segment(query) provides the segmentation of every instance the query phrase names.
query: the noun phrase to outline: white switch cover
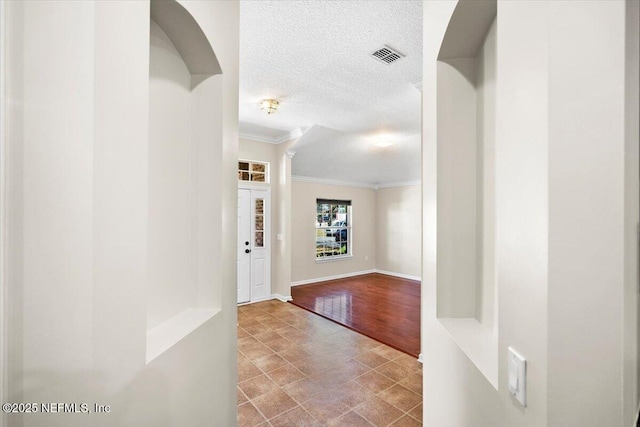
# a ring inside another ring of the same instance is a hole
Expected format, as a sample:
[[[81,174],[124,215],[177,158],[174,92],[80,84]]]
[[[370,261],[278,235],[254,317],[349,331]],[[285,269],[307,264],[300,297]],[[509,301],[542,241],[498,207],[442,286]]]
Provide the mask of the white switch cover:
[[[508,387],[509,393],[525,407],[526,407],[526,360],[512,348],[508,347]]]
[[[284,236],[282,235],[284,234],[277,234],[276,236],[278,241],[282,241]]]

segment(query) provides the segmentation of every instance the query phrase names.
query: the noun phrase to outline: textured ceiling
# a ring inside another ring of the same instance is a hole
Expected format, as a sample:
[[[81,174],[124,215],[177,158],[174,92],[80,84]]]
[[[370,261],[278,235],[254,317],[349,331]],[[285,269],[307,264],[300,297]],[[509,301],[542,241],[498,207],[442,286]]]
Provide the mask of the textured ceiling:
[[[371,137],[337,131],[319,126],[314,126],[302,136],[292,148],[296,153],[292,163],[292,171],[293,175],[363,184],[374,186],[402,183],[420,180],[421,152],[421,139],[419,134],[394,138],[394,145],[387,147],[379,147],[375,145],[376,139]]]
[[[344,173],[341,179],[357,182],[354,161],[367,170],[372,170],[367,161],[376,162],[381,149],[372,145],[370,137],[382,133],[399,142],[386,150],[398,159],[379,170],[381,177],[368,176],[365,182],[373,183],[388,182],[383,176],[395,176],[397,182],[419,179],[419,175],[410,177],[407,171],[414,169],[400,163],[399,159],[412,159],[416,153],[409,148],[408,140],[419,140],[421,103],[421,94],[414,84],[421,81],[422,59],[422,1],[305,1],[241,1],[240,76],[240,101],[239,112],[241,133],[277,142],[298,129],[310,129],[295,148],[297,154],[293,162],[294,174],[328,178],[323,166],[330,160]],[[386,44],[406,56],[390,65],[375,60],[370,54]],[[279,112],[270,116],[259,110],[258,102],[266,97],[280,100]],[[303,162],[312,152],[316,162]],[[331,153],[320,148],[331,147]],[[391,173],[396,166],[399,173]]]

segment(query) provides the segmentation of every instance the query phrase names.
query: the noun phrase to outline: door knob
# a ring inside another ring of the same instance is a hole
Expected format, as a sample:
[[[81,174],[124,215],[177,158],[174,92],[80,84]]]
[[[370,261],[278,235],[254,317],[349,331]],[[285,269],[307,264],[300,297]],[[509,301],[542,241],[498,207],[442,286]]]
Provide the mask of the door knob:
[[[245,249],[245,253],[247,253],[247,254],[251,252],[251,250],[249,249]]]

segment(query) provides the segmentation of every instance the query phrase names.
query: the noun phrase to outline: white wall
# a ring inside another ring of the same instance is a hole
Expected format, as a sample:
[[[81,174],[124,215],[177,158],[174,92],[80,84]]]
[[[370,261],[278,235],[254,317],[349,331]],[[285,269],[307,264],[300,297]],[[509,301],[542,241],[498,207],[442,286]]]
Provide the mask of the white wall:
[[[637,353],[625,362],[625,348],[637,346],[637,246],[629,243],[637,236],[638,206],[638,79],[628,80],[628,73],[637,76],[637,50],[626,61],[625,1],[611,2],[581,2],[578,7],[562,2],[549,4],[549,128],[549,333],[549,426],[561,426],[573,422],[583,425],[633,425],[637,411],[636,367]],[[635,95],[634,105],[635,117],[625,115],[629,106],[626,90]],[[637,23],[632,38],[637,47]],[[634,18],[637,22],[638,10],[636,5]]]
[[[495,153],[495,96],[496,74],[496,23],[488,20],[489,29],[486,35],[481,31],[473,36],[484,40],[475,57],[446,58],[438,63],[437,93],[438,105],[438,231],[438,313],[440,317],[459,318],[474,318],[495,335],[497,326],[496,315],[497,298],[495,279]],[[453,38],[456,34],[448,33],[446,37]]]
[[[496,247],[498,292],[499,366],[499,388],[496,405],[503,399],[509,404],[500,416],[502,425],[509,425],[516,420],[524,425],[542,425],[548,422],[548,331],[553,327],[548,318],[548,246],[549,188],[552,184],[548,174],[548,161],[550,141],[548,136],[549,102],[548,69],[548,46],[553,42],[541,27],[548,19],[548,2],[526,2],[518,5],[500,1],[497,14],[496,151]],[[522,412],[506,392],[508,345],[527,358],[527,410]]]
[[[277,145],[273,144],[265,143],[247,139],[241,138],[239,140],[239,158],[246,160],[253,160],[265,162],[269,162],[271,166],[271,183],[277,182],[278,175],[277,158]],[[261,183],[257,182],[250,184],[254,185],[262,185]],[[271,186],[271,184],[264,184],[264,186]]]
[[[149,2],[59,2],[7,2],[7,62],[1,69],[7,80],[7,163],[9,187],[7,193],[7,264],[9,343],[9,400],[19,402],[94,402],[112,405],[110,415],[44,414],[6,417],[10,425],[39,426],[111,425],[116,426],[233,426],[236,422],[235,392],[236,376],[235,329],[236,325],[235,254],[237,184],[235,174],[237,155],[238,45],[238,4],[233,2],[193,2],[185,3],[210,40],[224,72],[222,87],[223,120],[221,185],[216,191],[222,203],[221,267],[212,282],[221,286],[221,312],[149,364],[145,363],[147,311],[148,216]]]
[[[447,427],[580,426],[633,426],[637,404],[637,299],[635,291],[637,248],[632,243],[636,232],[638,197],[638,80],[627,79],[637,75],[637,50],[630,61],[625,61],[625,2],[498,1],[497,25],[495,174],[496,186],[496,243],[499,338],[498,389],[493,388],[438,321],[435,302],[440,250],[437,242],[427,237],[441,231],[437,202],[445,164],[439,164],[436,91],[437,87],[437,53],[457,1],[451,2],[424,2],[423,143],[423,235],[423,283],[427,283],[422,296],[422,332],[424,364],[424,424]],[[507,392],[506,347],[512,346],[527,358],[527,408],[522,408]],[[637,3],[627,2],[627,7],[635,9],[631,37],[637,40]]]
[[[625,152],[625,185],[626,189],[625,202],[625,267],[624,313],[625,337],[624,349],[625,371],[623,382],[624,412],[623,419],[633,419],[640,400],[640,373],[639,341],[640,327],[637,326],[640,321],[638,310],[638,300],[640,293],[636,287],[637,275],[636,263],[637,255],[635,251],[638,243],[633,231],[639,214],[637,210],[638,206],[634,197],[639,191],[635,185],[638,181],[638,168],[636,161],[640,156],[638,144],[640,137],[640,127],[637,123],[640,112],[640,61],[640,2],[634,1],[626,1],[626,73],[625,92],[626,96],[625,115]]]
[[[376,269],[398,274],[420,277],[421,273],[421,244],[422,238],[421,231],[421,186],[417,184],[408,186],[385,188],[381,188],[376,191],[376,211],[375,215],[376,219],[375,227],[376,235]]]
[[[197,231],[194,215],[196,208],[196,154],[192,140],[191,113],[191,75],[178,51],[158,24],[152,21],[150,35],[149,128],[149,234],[148,238],[149,264],[148,272],[149,304],[147,327],[151,329],[160,323],[190,307],[196,307],[197,251],[195,243]]]
[[[357,187],[331,185],[294,181],[291,190],[291,231],[292,237],[291,280],[295,282],[371,270],[376,266],[376,197],[374,189]],[[353,244],[352,249],[353,257],[330,261],[316,262],[315,251],[315,225],[316,203],[317,198],[329,198],[352,201],[352,222]]]
[[[8,345],[7,304],[7,288],[5,280],[6,276],[0,274],[0,310],[4,315],[0,314],[0,401],[6,402],[8,393],[7,349]],[[5,161],[6,149],[5,112],[6,99],[5,96],[5,73],[4,69],[0,69],[0,176],[0,196],[5,194],[6,184],[6,170],[3,166],[7,163]],[[4,64],[6,60],[5,47],[6,34],[5,15],[5,2],[0,2],[0,63]],[[3,255],[6,250],[6,242],[3,236],[0,240],[0,271],[6,272],[6,263],[7,259]],[[0,209],[0,230],[6,230],[5,226],[7,210],[6,203],[3,203]],[[0,426],[4,426],[3,417],[0,417]]]
[[[295,238],[294,233],[294,228],[292,224],[292,193],[291,164],[292,160],[289,154],[289,150],[298,140],[297,138],[277,145],[276,157],[278,164],[278,180],[275,188],[277,196],[277,204],[273,203],[274,211],[274,215],[277,220],[274,224],[273,235],[279,234],[283,234],[283,240],[276,242],[274,255],[277,261],[274,265],[272,279],[274,284],[272,286],[272,293],[289,300],[291,294],[293,243]]]
[[[477,227],[476,252],[477,256],[476,269],[476,297],[475,318],[486,327],[490,329],[495,333],[497,328],[497,297],[495,272],[496,268],[495,249],[496,228],[495,223],[495,122],[496,50],[496,23],[495,19],[486,36],[486,40],[478,53],[476,60],[476,108],[477,142],[476,175],[476,221]]]
[[[438,233],[431,235],[438,239],[439,256],[438,261],[438,283],[447,283],[438,291],[438,315],[445,317],[475,317],[476,305],[478,254],[477,240],[478,235],[477,196],[477,163],[476,118],[475,61],[472,57],[438,62],[437,92],[438,96],[438,119],[442,122],[438,129],[438,207]]]

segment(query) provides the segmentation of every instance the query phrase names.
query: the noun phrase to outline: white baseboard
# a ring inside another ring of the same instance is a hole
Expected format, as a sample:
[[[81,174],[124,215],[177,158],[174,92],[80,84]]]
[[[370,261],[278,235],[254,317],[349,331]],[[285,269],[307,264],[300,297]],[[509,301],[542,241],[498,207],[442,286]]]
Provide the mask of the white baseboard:
[[[377,271],[375,270],[365,270],[361,271],[343,274],[331,276],[324,277],[292,282],[290,286],[296,286],[308,284],[313,283],[339,279],[357,276],[374,273]]]
[[[382,274],[411,280],[420,281],[421,281],[421,277],[417,276],[414,276],[401,273],[397,273],[384,270],[376,269],[375,268],[374,272]]]
[[[255,300],[238,303],[237,304],[238,307],[252,304],[266,301],[270,299],[265,297],[264,298],[260,298]]]
[[[280,294],[272,294],[272,295],[268,297],[264,297],[242,303],[238,303],[237,305],[240,306],[252,304],[276,299],[283,302],[287,302],[293,300],[292,296],[284,296]]]
[[[346,278],[358,276],[367,274],[378,273],[391,276],[417,281],[421,281],[421,277],[409,275],[401,273],[397,273],[384,270],[376,269],[370,269],[372,270],[367,270],[348,273],[343,274],[310,279],[299,281],[291,282],[291,286],[297,286],[314,283]]]
[[[272,294],[271,297],[271,299],[276,299],[283,302],[287,302],[292,300],[293,299],[292,296],[284,296],[280,294]]]
[[[417,360],[418,362],[423,364],[424,362],[423,355],[424,354],[420,353]]]

